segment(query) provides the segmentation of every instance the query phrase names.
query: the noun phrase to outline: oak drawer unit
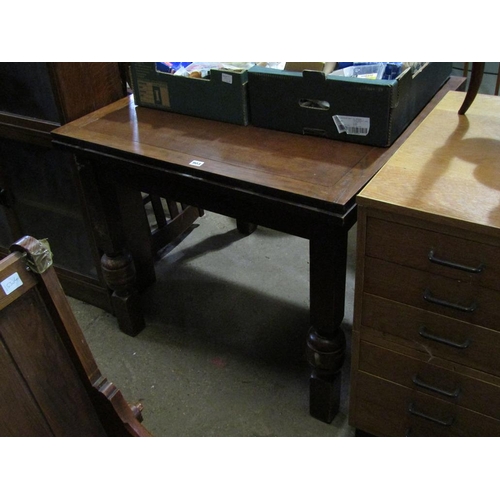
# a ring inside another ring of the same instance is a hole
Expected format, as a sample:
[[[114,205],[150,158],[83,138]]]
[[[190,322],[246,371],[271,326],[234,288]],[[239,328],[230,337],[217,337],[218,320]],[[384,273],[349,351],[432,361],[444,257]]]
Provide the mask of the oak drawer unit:
[[[360,431],[378,436],[500,436],[500,97],[479,94],[466,115],[457,115],[465,94],[458,92],[450,92],[358,196],[358,232],[349,419],[351,425]]]

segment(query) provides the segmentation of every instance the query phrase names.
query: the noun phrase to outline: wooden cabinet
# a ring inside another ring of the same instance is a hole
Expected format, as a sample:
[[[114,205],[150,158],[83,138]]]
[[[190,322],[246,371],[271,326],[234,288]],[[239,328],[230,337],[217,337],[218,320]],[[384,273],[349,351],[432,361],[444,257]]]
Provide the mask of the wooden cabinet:
[[[90,231],[80,183],[76,175],[73,155],[53,149],[51,142],[51,131],[60,126],[119,99],[126,95],[119,63],[0,63],[0,254],[5,255],[12,242],[28,233],[38,239],[47,238],[54,254],[55,268],[65,291],[71,295],[111,311],[108,289],[100,275],[100,255]]]
[[[353,427],[370,434],[384,436],[500,436],[500,170],[497,165],[500,154],[500,100],[497,96],[478,96],[465,116],[457,115],[465,94],[451,91],[358,196],[358,239],[349,420]]]
[[[127,93],[126,84],[127,67],[125,63],[0,63],[0,256],[6,255],[12,242],[26,235],[48,240],[54,256],[54,268],[64,289],[67,294],[114,313],[113,294],[104,277],[101,263],[103,234],[111,232],[89,207],[89,192],[98,196],[95,178],[87,165],[77,162],[72,154],[53,147],[51,132],[60,126],[84,116],[124,97]],[[142,290],[155,280],[154,255],[186,230],[204,212],[197,208],[136,190],[123,190],[119,211],[126,230],[125,243],[134,259],[144,264],[137,270],[137,287]],[[92,224],[100,228],[94,232]]]

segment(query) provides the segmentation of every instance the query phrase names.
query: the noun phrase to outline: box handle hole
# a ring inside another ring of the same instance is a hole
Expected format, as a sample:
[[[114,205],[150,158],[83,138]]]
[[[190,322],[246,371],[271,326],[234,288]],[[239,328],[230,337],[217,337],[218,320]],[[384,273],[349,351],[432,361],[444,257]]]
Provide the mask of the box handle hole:
[[[315,99],[307,99],[301,98],[303,99],[299,99],[299,106],[308,109],[323,110],[325,111],[330,109],[330,104],[328,101]]]

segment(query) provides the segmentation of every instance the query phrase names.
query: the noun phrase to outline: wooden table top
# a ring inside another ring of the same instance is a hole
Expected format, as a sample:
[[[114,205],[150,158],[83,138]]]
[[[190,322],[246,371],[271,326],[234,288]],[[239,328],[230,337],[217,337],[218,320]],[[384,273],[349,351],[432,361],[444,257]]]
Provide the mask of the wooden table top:
[[[359,204],[389,209],[403,213],[415,212],[424,218],[444,217],[456,225],[473,226],[483,232],[497,235],[500,228],[500,97],[488,95],[478,95],[465,115],[457,115],[465,94],[459,92],[450,92],[445,97],[362,191],[358,197]]]
[[[235,125],[136,106],[130,96],[60,128],[53,133],[55,141],[76,147],[124,157],[137,155],[159,165],[182,174],[238,185],[253,192],[264,192],[337,213],[341,213],[354,204],[355,196],[396,150],[427,113],[422,112],[391,148],[380,148],[247,126]],[[436,102],[450,89],[456,89],[464,80],[460,78],[452,77],[445,88],[435,98]],[[193,161],[202,163],[198,167]]]

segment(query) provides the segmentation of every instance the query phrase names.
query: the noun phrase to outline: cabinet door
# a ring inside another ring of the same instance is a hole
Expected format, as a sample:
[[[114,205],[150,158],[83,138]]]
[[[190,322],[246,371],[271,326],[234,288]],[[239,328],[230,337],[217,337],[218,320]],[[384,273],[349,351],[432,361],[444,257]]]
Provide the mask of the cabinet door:
[[[31,118],[55,122],[60,122],[60,114],[57,107],[47,63],[42,62],[26,63],[0,63],[0,111]]]
[[[95,265],[81,209],[73,171],[71,155],[48,147],[0,139],[0,168],[13,199],[13,208],[19,221],[21,235],[13,235],[8,231],[1,231],[3,243],[7,249],[14,239],[24,235],[29,235],[39,239],[48,239],[54,256],[54,261],[57,267],[76,272],[92,278],[97,276]],[[4,212],[0,224],[5,220]]]
[[[15,239],[11,231],[7,217],[3,210],[2,210],[0,206],[0,247],[7,248]]]
[[[5,112],[23,117],[52,122],[56,125],[71,121],[119,99],[126,94],[119,64],[106,62],[72,63],[18,62],[20,63],[0,63],[0,112]]]

